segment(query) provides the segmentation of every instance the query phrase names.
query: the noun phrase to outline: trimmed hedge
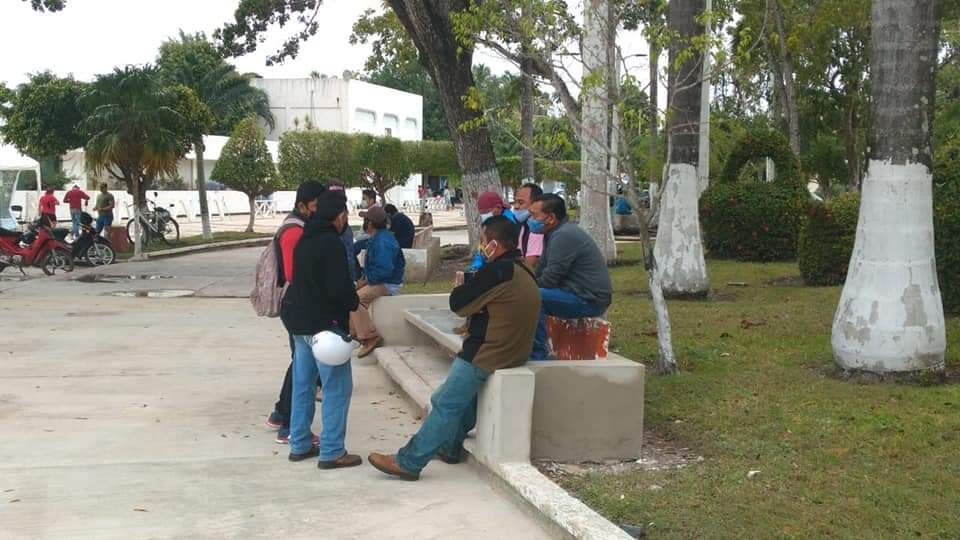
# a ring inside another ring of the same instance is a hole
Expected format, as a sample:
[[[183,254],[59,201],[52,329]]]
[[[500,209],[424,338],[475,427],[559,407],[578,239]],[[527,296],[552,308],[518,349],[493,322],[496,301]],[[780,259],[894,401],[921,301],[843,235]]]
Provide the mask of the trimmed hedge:
[[[728,158],[719,181],[711,184],[701,198],[700,215],[707,251],[712,257],[752,261],[792,260],[796,257],[798,236],[808,203],[809,196],[800,179],[799,164],[785,137],[777,131],[764,130],[749,133],[739,140]],[[740,170],[749,162],[770,157],[776,165],[777,177],[773,183],[739,181]]]
[[[805,225],[801,233],[799,260],[801,274],[808,285],[837,285],[843,283],[852,252],[857,226],[860,198],[859,194],[850,193],[811,208]],[[945,311],[952,313],[960,313],[960,186],[943,184],[934,186],[934,213],[935,247],[938,277]]]
[[[842,284],[845,280],[856,234],[860,201],[860,193],[848,193],[822,203],[816,203],[809,206],[806,218],[799,235],[798,260],[800,271],[805,283],[814,286],[829,286]]]

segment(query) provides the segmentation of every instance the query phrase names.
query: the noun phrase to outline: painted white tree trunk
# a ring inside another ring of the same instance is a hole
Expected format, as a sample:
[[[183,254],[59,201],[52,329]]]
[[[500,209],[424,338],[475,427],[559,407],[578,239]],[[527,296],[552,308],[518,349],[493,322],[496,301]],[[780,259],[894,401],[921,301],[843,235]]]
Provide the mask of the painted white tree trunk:
[[[608,60],[608,41],[610,34],[607,27],[609,8],[608,0],[589,0],[584,3],[584,25],[582,47],[584,66],[584,85],[585,97],[582,110],[581,149],[581,193],[580,225],[594,239],[608,262],[616,259],[616,249],[611,223],[608,187],[608,112],[609,102],[607,94]]]
[[[870,160],[863,188],[857,234],[848,274],[832,329],[832,347],[838,364],[846,369],[876,372],[900,372],[943,368],[946,344],[943,309],[936,271],[932,214],[932,177],[927,165],[915,163],[898,165]]]
[[[847,277],[832,328],[832,346],[836,362],[841,368],[879,373],[943,369],[946,343],[942,302],[936,273],[932,197],[932,123],[939,24],[943,5],[942,0],[874,0],[872,6],[871,76],[872,118],[868,135],[868,166],[862,189],[857,233]]]
[[[698,207],[699,188],[696,168],[689,164],[673,163],[669,165],[668,178],[662,194],[657,236],[654,253],[658,264],[658,271],[664,292],[668,296],[704,296],[709,290],[709,281],[706,270],[703,245],[701,240]]]

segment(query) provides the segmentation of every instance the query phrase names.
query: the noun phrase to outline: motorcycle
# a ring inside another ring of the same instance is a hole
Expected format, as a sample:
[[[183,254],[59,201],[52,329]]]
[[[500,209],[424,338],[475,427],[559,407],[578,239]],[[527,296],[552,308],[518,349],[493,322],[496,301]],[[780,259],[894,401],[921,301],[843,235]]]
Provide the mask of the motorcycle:
[[[93,224],[94,220],[90,214],[82,211],[80,219],[80,235],[73,240],[72,244],[65,242],[70,230],[65,228],[53,228],[53,233],[57,240],[72,247],[72,256],[75,261],[83,261],[91,266],[109,265],[115,262],[116,256],[109,239],[96,233]]]
[[[27,232],[22,233],[0,228],[0,272],[8,266],[15,266],[25,275],[23,266],[36,266],[41,268],[46,275],[54,275],[57,269],[70,273],[74,268],[74,263],[70,248],[64,243],[56,239],[52,231],[51,223],[47,222],[46,217],[40,217],[28,226]],[[19,211],[18,207],[11,207],[12,210]]]

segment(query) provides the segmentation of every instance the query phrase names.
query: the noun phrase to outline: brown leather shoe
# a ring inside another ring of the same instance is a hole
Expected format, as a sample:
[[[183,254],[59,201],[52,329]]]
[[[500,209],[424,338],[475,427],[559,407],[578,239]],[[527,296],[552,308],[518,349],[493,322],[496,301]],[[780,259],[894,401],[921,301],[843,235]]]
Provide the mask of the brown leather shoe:
[[[380,347],[383,343],[382,338],[373,338],[365,341],[363,345],[358,352],[357,358],[363,358],[367,356],[373,352],[376,348]]]
[[[358,455],[349,454],[345,452],[342,456],[334,460],[326,461],[318,461],[318,468],[323,469],[329,469],[346,468],[358,466],[362,464],[362,458]]]
[[[369,463],[382,472],[408,481],[415,481],[419,479],[419,473],[413,473],[402,468],[396,461],[395,455],[387,455],[374,452],[369,454],[368,459]]]

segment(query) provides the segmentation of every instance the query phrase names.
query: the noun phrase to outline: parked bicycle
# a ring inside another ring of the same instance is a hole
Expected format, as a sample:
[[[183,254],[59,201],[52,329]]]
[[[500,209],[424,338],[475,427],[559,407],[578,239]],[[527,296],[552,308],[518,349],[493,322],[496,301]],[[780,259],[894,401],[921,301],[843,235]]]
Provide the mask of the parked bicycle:
[[[142,245],[146,245],[155,240],[159,240],[170,246],[179,241],[180,236],[179,225],[170,212],[165,208],[148,199],[146,203],[146,209],[142,210],[138,208],[134,209],[135,216],[139,219]],[[126,226],[128,239],[132,245],[135,241],[134,218],[130,218]],[[158,193],[154,191],[154,197],[158,197]],[[173,209],[174,204],[168,205]]]

